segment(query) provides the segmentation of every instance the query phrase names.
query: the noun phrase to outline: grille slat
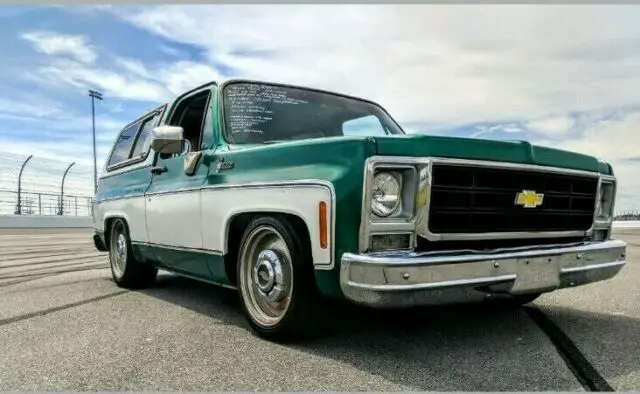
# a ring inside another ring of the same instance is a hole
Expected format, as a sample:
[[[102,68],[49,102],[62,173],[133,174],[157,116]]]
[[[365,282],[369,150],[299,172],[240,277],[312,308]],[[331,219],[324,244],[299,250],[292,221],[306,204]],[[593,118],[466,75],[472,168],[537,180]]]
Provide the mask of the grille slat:
[[[438,163],[434,163],[429,218],[429,230],[434,234],[453,233],[509,232],[522,231],[585,231],[591,227],[595,206],[598,178],[518,169],[471,167]],[[516,195],[524,190],[533,190],[544,195],[543,204],[535,208],[525,208],[515,204]]]

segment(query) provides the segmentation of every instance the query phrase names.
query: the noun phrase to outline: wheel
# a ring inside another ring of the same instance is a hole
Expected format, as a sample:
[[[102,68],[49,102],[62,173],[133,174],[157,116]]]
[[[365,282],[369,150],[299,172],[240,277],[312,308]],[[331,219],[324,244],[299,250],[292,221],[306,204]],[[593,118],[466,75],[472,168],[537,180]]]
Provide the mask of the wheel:
[[[134,289],[148,286],[154,282],[157,274],[157,269],[153,266],[138,261],[134,256],[126,222],[121,219],[115,219],[110,228],[109,247],[109,258],[111,271],[113,279],[119,287]]]
[[[244,312],[254,333],[266,339],[282,341],[311,334],[318,326],[314,324],[322,305],[314,280],[311,254],[306,242],[300,237],[300,233],[287,220],[270,216],[255,218],[245,230],[239,249],[237,267],[238,289]]]

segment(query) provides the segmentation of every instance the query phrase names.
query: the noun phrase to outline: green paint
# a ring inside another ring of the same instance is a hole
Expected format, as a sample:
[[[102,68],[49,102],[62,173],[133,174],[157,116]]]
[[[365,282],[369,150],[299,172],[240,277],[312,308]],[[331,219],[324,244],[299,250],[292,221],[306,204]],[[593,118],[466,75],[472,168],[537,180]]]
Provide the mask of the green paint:
[[[403,136],[376,137],[378,150],[378,154],[382,155],[419,157],[426,156],[507,162],[522,164],[530,164],[596,172],[602,170],[601,165],[595,157],[557,149],[533,145],[525,141],[501,141],[454,137],[431,136],[425,135],[406,135]]]
[[[204,280],[211,283],[222,285],[230,285],[224,270],[223,256],[206,251],[186,250],[179,250],[158,246],[152,246],[145,244],[133,244],[134,254],[136,258],[147,263],[155,264],[163,268],[179,274],[184,274]]]
[[[96,196],[96,201],[100,201],[104,199],[127,197],[141,195],[145,192],[149,184],[151,177],[148,167],[143,167],[130,170],[117,175],[111,175],[100,179]]]

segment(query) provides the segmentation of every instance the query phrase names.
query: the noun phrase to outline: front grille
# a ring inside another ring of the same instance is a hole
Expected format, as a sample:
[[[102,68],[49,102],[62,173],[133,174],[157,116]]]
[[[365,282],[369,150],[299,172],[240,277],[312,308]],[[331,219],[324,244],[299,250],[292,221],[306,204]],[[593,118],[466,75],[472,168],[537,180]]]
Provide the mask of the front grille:
[[[528,231],[584,231],[589,229],[592,224],[597,192],[598,178],[518,169],[476,167],[433,163],[432,186],[428,226],[433,234],[454,233],[511,232]],[[516,195],[524,190],[532,190],[538,193],[544,193],[543,204],[535,208],[525,208],[515,204]]]

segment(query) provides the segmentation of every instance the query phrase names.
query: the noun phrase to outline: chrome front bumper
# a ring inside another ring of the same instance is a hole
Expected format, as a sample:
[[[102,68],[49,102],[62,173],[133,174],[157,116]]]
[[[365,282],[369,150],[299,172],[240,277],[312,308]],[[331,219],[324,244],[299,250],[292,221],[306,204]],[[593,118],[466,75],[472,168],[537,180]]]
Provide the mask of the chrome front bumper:
[[[512,297],[512,295],[547,292],[562,288],[582,285],[612,278],[625,266],[626,242],[619,240],[608,241],[561,245],[502,249],[490,252],[458,251],[454,252],[354,254],[346,253],[342,256],[340,278],[341,289],[346,298],[354,303],[376,307],[405,307],[479,301],[486,298]]]

